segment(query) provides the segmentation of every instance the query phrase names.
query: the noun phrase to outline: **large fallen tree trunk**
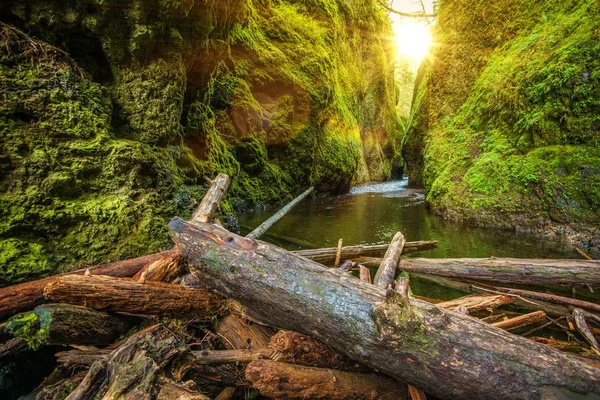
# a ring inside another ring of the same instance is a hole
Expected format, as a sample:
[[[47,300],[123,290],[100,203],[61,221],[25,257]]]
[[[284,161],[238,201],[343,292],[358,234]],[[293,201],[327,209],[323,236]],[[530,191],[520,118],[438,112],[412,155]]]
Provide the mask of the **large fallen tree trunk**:
[[[163,252],[128,260],[119,261],[79,270],[38,280],[0,288],[0,319],[10,316],[22,311],[28,311],[45,302],[43,291],[45,287],[56,280],[58,278],[69,275],[82,275],[88,271],[93,275],[101,275],[117,277],[132,277],[145,266],[153,263],[164,258],[171,257],[174,253],[178,253],[179,249],[174,249]]]
[[[600,377],[595,369],[573,360],[555,350],[509,333],[455,312],[451,312],[415,299],[407,299],[393,292],[381,289],[263,242],[251,240],[235,235],[222,228],[206,224],[191,225],[176,217],[170,224],[170,232],[188,262],[203,271],[207,282],[218,291],[241,302],[254,318],[270,325],[309,334],[353,358],[396,378],[410,383],[440,398],[449,399],[485,399],[562,398],[587,394],[589,398],[600,398]]]
[[[360,257],[380,257],[385,254],[390,244],[384,244],[382,245],[368,245],[346,246],[342,248],[341,258],[346,259]],[[316,262],[323,264],[332,264],[335,260],[337,248],[322,248],[320,249],[312,249],[295,251],[295,253]],[[401,253],[405,254],[435,248],[438,242],[436,241],[418,241],[414,242],[406,242]],[[376,264],[379,265],[381,260]]]
[[[215,315],[223,314],[226,308],[226,301],[219,296],[207,290],[188,288],[178,285],[155,282],[139,282],[131,279],[100,276],[90,276],[70,275],[59,278],[50,284],[44,291],[46,297],[53,301],[87,306],[97,310],[155,315],[166,315],[190,313],[203,318],[209,320]]]
[[[277,399],[325,399],[332,400],[359,399],[368,400],[372,399],[391,400],[405,399],[407,394],[406,386],[388,377],[372,374],[362,374],[323,368],[309,367],[263,360],[250,362],[245,372],[246,378],[265,396]]]
[[[583,286],[600,287],[600,261],[578,260],[513,259],[509,258],[469,259],[437,259],[415,258],[405,258],[400,261],[398,269],[411,272],[461,278],[507,283],[529,285],[564,286]]]

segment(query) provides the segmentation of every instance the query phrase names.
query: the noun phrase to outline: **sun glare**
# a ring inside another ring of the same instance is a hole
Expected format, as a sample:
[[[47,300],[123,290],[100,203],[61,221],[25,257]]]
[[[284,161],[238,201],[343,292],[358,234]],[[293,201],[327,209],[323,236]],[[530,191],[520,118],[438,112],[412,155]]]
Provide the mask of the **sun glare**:
[[[395,27],[395,32],[397,44],[398,56],[404,56],[412,60],[413,63],[418,64],[427,56],[430,47],[432,43],[432,37],[428,26],[421,24],[405,22]]]

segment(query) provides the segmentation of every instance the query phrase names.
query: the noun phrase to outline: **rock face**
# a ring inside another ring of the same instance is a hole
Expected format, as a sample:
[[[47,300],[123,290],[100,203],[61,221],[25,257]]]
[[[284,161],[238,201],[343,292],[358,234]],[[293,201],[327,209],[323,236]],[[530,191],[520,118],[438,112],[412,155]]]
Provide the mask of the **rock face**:
[[[426,187],[428,201],[434,211],[450,219],[470,222],[478,225],[540,232],[556,237],[565,234],[572,241],[597,254],[600,250],[600,90],[600,4],[595,0],[571,0],[559,2],[468,0],[444,0],[440,5],[434,41],[438,43],[429,62],[419,72],[410,127],[404,140],[403,153],[408,163],[412,183]]]
[[[203,192],[203,178],[223,171],[233,176],[231,197],[252,201],[286,200],[311,184],[322,192],[342,192],[355,182],[387,179],[398,160],[398,146],[393,67],[394,49],[390,25],[374,2],[333,0],[293,1],[210,0],[205,2],[189,0],[70,0],[64,1],[10,0],[0,2],[0,229],[0,286],[71,267],[76,262],[99,262],[134,256],[168,247],[167,222],[173,215],[189,215]]]

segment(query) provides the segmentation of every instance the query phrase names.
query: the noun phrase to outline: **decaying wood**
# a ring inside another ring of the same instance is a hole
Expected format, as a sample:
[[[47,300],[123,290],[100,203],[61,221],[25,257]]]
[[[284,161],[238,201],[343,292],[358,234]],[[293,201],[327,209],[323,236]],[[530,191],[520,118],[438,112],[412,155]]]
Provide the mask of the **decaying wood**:
[[[107,358],[94,362],[83,380],[79,385],[66,399],[71,400],[79,400],[99,398],[154,399],[167,383],[177,386],[194,365],[195,359],[190,353],[189,348],[172,336],[164,329],[158,329],[144,335],[134,335],[122,346],[110,354]],[[176,388],[171,387],[166,389],[165,397],[176,398],[170,395]],[[188,397],[195,399],[199,397]]]
[[[370,284],[372,283],[370,271],[368,268],[361,264],[360,266],[359,264],[359,275],[360,279]]]
[[[391,242],[373,279],[373,284],[386,289],[389,285],[393,285],[395,275],[403,248],[406,241],[401,232],[397,232]]]
[[[442,259],[406,258],[401,260],[398,268],[404,271],[445,276],[515,284],[558,286],[585,286],[598,287],[600,283],[600,261],[580,260],[559,260],[496,258],[478,259],[473,258],[457,259]]]
[[[21,338],[16,338],[10,339],[4,343],[0,343],[0,364],[4,364],[11,360],[16,359],[20,357],[29,350],[29,347],[25,341]]]
[[[351,272],[355,265],[352,260],[345,260],[339,268],[340,270],[344,272],[351,273]]]
[[[211,222],[212,219],[222,199],[225,195],[230,185],[230,178],[227,174],[220,173],[211,183],[207,192],[192,217],[191,221],[196,222]]]
[[[276,358],[277,354],[275,350],[264,348],[258,349],[249,349],[227,350],[202,350],[193,352],[194,356],[196,357],[199,364],[213,364],[236,363],[248,363],[260,359]]]
[[[259,238],[269,229],[274,225],[291,210],[297,205],[313,191],[315,187],[311,187],[301,194],[282,208],[272,216],[247,235],[245,236],[250,239],[255,239]]]
[[[526,290],[498,287],[492,287],[491,290],[503,293],[539,300],[542,300],[546,302],[567,306],[582,308],[598,312],[600,312],[600,305],[593,303],[581,300],[566,297],[557,295]]]
[[[311,337],[297,332],[282,330],[273,336],[269,344],[269,348],[278,351],[276,361],[280,361],[307,366],[336,369],[348,371],[363,372],[370,372],[371,369],[334,350],[330,347]]]
[[[373,374],[363,374],[329,369],[309,367],[263,360],[251,362],[246,369],[246,378],[252,382],[253,387],[257,389],[265,396],[272,398],[299,399],[328,399],[332,400],[359,399],[369,400],[373,399],[390,400],[406,399],[407,391],[406,386],[390,378]]]
[[[187,313],[210,320],[214,315],[222,314],[226,308],[226,301],[208,290],[189,288],[177,285],[155,282],[142,282],[124,278],[114,278],[103,276],[89,276],[71,275],[58,278],[47,287],[44,292],[47,298],[54,301],[78,305],[84,305],[99,310],[154,315],[167,315]]]
[[[193,391],[185,387],[186,386],[176,384],[169,380],[162,377],[158,379],[158,393],[155,399],[166,400],[211,400],[210,398],[198,392]]]
[[[421,390],[411,385],[408,385],[408,390],[412,400],[425,400],[427,399],[425,393]]]
[[[0,319],[8,317],[22,311],[28,311],[45,302],[43,291],[45,287],[56,280],[57,278],[73,274],[82,275],[88,271],[93,275],[103,275],[117,277],[132,277],[142,268],[146,265],[171,254],[171,250],[164,252],[127,260],[120,261],[89,268],[53,276],[47,278],[6,287],[0,289]]]
[[[462,307],[469,313],[485,309],[494,309],[504,305],[512,304],[517,300],[513,297],[504,295],[484,294],[475,294],[448,301],[437,303],[438,306],[448,310],[453,310],[455,311]]]
[[[133,279],[140,280],[170,283],[182,274],[184,270],[184,264],[181,259],[181,252],[176,248],[174,248],[166,253],[164,257],[147,264],[133,276]]]
[[[235,393],[236,389],[235,387],[227,387],[214,399],[217,400],[228,400],[232,399]]]
[[[580,309],[574,309],[572,315],[576,326],[578,330],[585,339],[590,345],[595,352],[600,356],[600,346],[598,342],[592,333],[587,323],[587,319],[591,319],[600,324],[600,317]]]
[[[259,349],[268,347],[271,336],[273,336],[273,331],[268,327],[254,323],[234,314],[230,314],[219,320],[215,332],[222,338],[222,342],[226,348],[231,350],[236,349]]]
[[[595,369],[573,360],[555,350],[470,318],[411,298],[408,308],[399,295],[387,294],[381,289],[268,244],[237,236],[221,228],[207,224],[189,224],[176,217],[170,224],[170,232],[186,259],[194,267],[202,270],[208,284],[221,293],[235,299],[247,307],[253,318],[267,324],[311,335],[353,358],[363,360],[368,365],[398,379],[406,381],[442,399],[487,399],[493,392],[495,399],[526,398],[534,391],[540,398],[579,395],[600,396],[600,376]]]
[[[112,350],[99,349],[91,350],[82,350],[74,349],[76,350],[65,351],[56,353],[56,359],[59,364],[68,365],[90,365],[99,360],[105,359],[110,354]]]
[[[42,345],[91,344],[104,345],[109,344],[116,340],[122,334],[132,327],[131,323],[117,317],[91,309],[67,304],[45,304],[37,307],[32,311],[13,316],[10,320],[7,328],[14,336],[22,338],[34,349]]]
[[[492,323],[493,326],[503,329],[507,330],[511,330],[515,329],[535,323],[546,320],[547,316],[543,311],[538,311],[513,318],[506,320]]]
[[[382,245],[368,245],[346,246],[342,248],[341,258],[346,259],[350,258],[355,260],[361,257],[380,257],[385,254],[390,244],[384,244]],[[296,251],[294,253],[322,264],[329,265],[333,263],[335,259],[337,248],[322,248],[320,249],[312,249]],[[404,254],[430,249],[437,247],[437,241],[417,241],[415,242],[406,242],[402,252]],[[381,262],[381,258],[377,262],[377,267]]]
[[[338,243],[336,251],[336,256],[334,264],[334,268],[339,268],[341,258],[341,254],[343,245],[343,240],[341,237],[338,241]]]

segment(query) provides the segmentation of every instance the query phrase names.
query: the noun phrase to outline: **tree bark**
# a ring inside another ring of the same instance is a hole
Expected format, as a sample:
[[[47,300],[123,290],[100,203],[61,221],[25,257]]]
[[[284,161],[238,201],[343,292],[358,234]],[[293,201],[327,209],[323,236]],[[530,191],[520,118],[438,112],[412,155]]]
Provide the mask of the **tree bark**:
[[[506,320],[492,323],[493,326],[506,330],[512,330],[538,322],[546,320],[547,316],[542,310],[513,318]]]
[[[220,336],[225,347],[230,350],[237,349],[258,349],[268,347],[269,341],[273,333],[271,329],[265,326],[254,323],[234,314],[230,314],[219,320],[215,332]]]
[[[120,261],[89,268],[53,276],[38,280],[10,286],[4,288],[0,288],[0,319],[8,317],[22,311],[28,311],[45,302],[43,291],[45,287],[60,277],[76,274],[77,275],[82,275],[89,270],[92,275],[103,275],[117,277],[132,277],[147,264],[154,262],[172,254],[173,250],[169,250],[164,252],[127,260]]]
[[[403,248],[406,241],[401,232],[397,232],[389,246],[377,271],[373,280],[373,284],[385,289],[389,285],[393,285],[396,272]]]
[[[382,245],[366,245],[348,246],[342,247],[341,257],[344,259],[354,259],[360,257],[380,257],[385,254],[390,244]],[[294,253],[302,256],[318,263],[328,265],[333,263],[335,259],[337,248],[323,248],[319,249],[312,249],[295,251]],[[415,252],[430,249],[437,247],[437,241],[419,241],[415,242],[406,242],[403,249],[403,254]],[[381,259],[378,259],[377,266],[381,263]]]
[[[177,285],[155,282],[141,282],[124,278],[114,278],[102,276],[86,276],[72,275],[59,278],[48,286],[44,293],[47,298],[54,301],[87,306],[97,310],[155,315],[192,314],[209,321],[213,316],[222,314],[227,309],[227,303],[223,298],[207,290],[188,288]]]
[[[193,222],[210,222],[219,206],[220,202],[227,192],[230,185],[230,178],[227,174],[220,173],[211,183],[208,190],[197,209],[194,213],[191,220]]]
[[[13,316],[10,320],[7,329],[15,336],[24,339],[33,350],[42,345],[59,345],[84,344],[105,345],[111,343],[133,326],[131,323],[120,318],[87,308],[65,304],[45,304],[37,307],[32,311]]]
[[[252,239],[256,239],[260,237],[269,229],[274,225],[314,190],[315,189],[312,186],[285,206],[264,222],[246,236],[247,238]]]
[[[309,367],[263,360],[251,362],[246,369],[246,377],[263,395],[271,398],[300,399],[327,399],[331,400],[362,399],[395,400],[406,399],[407,393],[406,385],[400,383],[390,378],[373,374],[364,374],[328,369]]]
[[[398,294],[381,289],[263,242],[250,240],[233,234],[222,228],[205,224],[191,225],[176,217],[170,224],[170,232],[188,262],[204,272],[208,284],[221,293],[237,300],[248,308],[254,318],[270,325],[309,334],[351,357],[400,380],[406,381],[440,398],[457,399],[488,399],[491,393],[498,399],[563,397],[587,394],[591,398],[600,398],[600,377],[595,369],[570,359],[559,352],[465,316],[414,299],[408,300],[400,299]]]
[[[398,268],[404,271],[453,277],[515,284],[557,286],[585,286],[600,287],[600,261],[576,260],[513,259],[507,258],[469,259],[441,259],[405,258],[400,261]]]

